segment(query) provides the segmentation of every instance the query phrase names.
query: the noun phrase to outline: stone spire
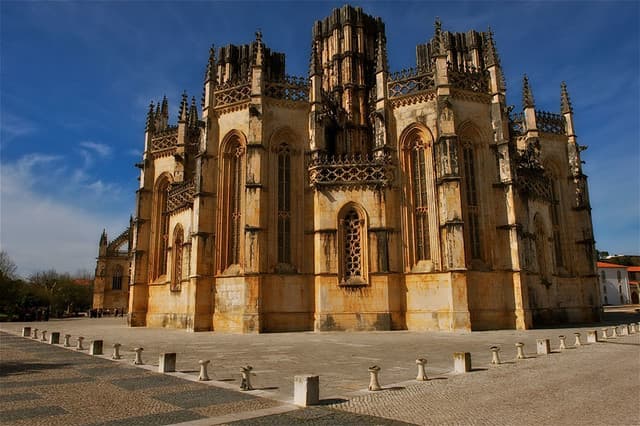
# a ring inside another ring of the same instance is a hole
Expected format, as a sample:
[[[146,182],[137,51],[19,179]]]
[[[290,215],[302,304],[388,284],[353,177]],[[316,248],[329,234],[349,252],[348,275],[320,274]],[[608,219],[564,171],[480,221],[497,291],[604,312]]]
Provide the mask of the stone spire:
[[[169,118],[169,112],[168,101],[165,94],[161,104],[159,113],[156,113],[157,123],[158,121],[158,126],[156,126],[156,130],[163,129],[167,127]]]
[[[191,103],[188,116],[188,123],[189,127],[195,127],[197,126],[198,116],[198,112],[196,106],[196,102],[195,97],[192,97]]]
[[[185,90],[182,95],[182,100],[180,105],[179,112],[178,117],[179,115],[179,121],[187,122],[187,94]]]
[[[209,51],[209,55],[205,76],[205,82],[215,81],[216,76],[215,55],[215,49],[213,44],[212,44]]]
[[[532,92],[529,85],[529,81],[527,75],[525,74],[523,78],[523,90],[522,95],[523,107],[524,109],[529,108],[535,108],[534,100]]]
[[[436,17],[434,24],[434,44],[433,48],[435,55],[439,55],[444,54],[444,49],[442,37],[443,32],[442,31],[442,25],[439,17]]]
[[[376,52],[376,73],[387,71],[388,67],[387,62],[386,41],[383,33],[379,31],[378,36],[378,40]]]
[[[262,40],[262,33],[259,29],[255,34],[257,46],[255,62],[255,66],[262,67],[264,60],[264,48]]]
[[[106,229],[103,229],[103,231],[100,238],[100,243],[98,243],[102,246],[106,246],[108,242],[107,236]]]
[[[149,106],[149,110],[147,114],[146,122],[145,131],[149,132],[153,132],[155,129],[155,123],[156,117],[154,111],[154,105],[153,101],[152,101]]]
[[[569,113],[573,113],[573,111],[571,103],[565,82],[563,81],[561,84],[561,113],[564,114]]]
[[[484,42],[485,46],[484,53],[484,57],[485,67],[488,68],[495,66],[496,68],[498,88],[501,92],[506,90],[506,84],[503,72],[502,71],[500,59],[498,54],[493,36],[493,32],[490,26],[487,31],[484,35]]]
[[[310,68],[309,75],[312,76],[316,75],[320,75],[322,71],[319,55],[318,56],[317,42],[314,40],[312,43],[311,55],[310,60]]]

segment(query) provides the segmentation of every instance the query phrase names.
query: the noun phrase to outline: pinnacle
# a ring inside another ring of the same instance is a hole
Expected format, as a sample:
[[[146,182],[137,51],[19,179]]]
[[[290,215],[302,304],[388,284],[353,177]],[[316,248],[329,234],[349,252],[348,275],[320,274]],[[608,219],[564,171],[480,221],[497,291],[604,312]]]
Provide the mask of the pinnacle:
[[[528,78],[526,74],[525,74],[523,78],[523,89],[522,96],[523,104],[523,108],[533,108],[535,107],[533,95],[530,87]]]
[[[563,114],[568,113],[572,113],[573,111],[572,105],[569,96],[566,85],[567,84],[563,81],[561,84],[561,113]]]

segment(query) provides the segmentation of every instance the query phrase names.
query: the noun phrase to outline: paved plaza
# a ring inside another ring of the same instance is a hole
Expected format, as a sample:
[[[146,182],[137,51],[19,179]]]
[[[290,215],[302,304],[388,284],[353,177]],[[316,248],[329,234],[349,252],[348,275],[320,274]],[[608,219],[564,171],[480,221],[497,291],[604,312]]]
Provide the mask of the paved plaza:
[[[418,332],[294,333],[235,335],[211,332],[193,333],[170,329],[128,328],[122,318],[82,319],[0,324],[0,423],[22,425],[63,425],[260,424],[490,424],[640,424],[640,332],[574,348],[574,332],[580,332],[585,343],[587,330],[606,328],[608,323],[572,328],[519,331],[513,330],[461,333]],[[85,337],[85,349],[91,340],[103,339],[105,356],[91,356],[82,351],[19,337],[23,326],[53,331],[71,335],[74,347],[78,336]],[[300,374],[319,374],[321,406],[299,409],[293,404],[293,377]],[[471,352],[473,371],[466,374],[453,374],[453,352]],[[156,374],[160,352],[177,353],[176,373]],[[254,366],[253,391],[239,392],[241,366]],[[369,366],[380,365],[381,392],[368,392]],[[640,320],[636,312],[609,312],[609,325]],[[427,358],[427,382],[416,382],[416,358]],[[197,382],[199,359],[211,360],[208,382]],[[552,354],[536,356],[536,339],[551,339]],[[502,364],[492,366],[489,346],[500,345]],[[143,347],[143,366],[133,366],[134,347]],[[120,342],[123,360],[111,361],[112,344]],[[524,342],[527,359],[516,360],[515,342]],[[559,335],[567,336],[568,350],[558,351]]]

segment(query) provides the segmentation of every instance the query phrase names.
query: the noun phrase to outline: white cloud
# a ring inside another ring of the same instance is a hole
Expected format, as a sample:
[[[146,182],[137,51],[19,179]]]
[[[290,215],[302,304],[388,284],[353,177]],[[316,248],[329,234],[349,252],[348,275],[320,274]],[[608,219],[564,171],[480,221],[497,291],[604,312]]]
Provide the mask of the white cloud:
[[[105,144],[88,141],[80,142],[80,146],[92,151],[102,157],[107,157],[111,155],[111,147]]]
[[[37,126],[31,121],[8,112],[4,111],[0,116],[0,131],[2,135],[3,142],[6,143],[14,139],[34,133],[37,129]]]
[[[61,272],[75,272],[80,269],[94,269],[100,231],[106,227],[113,235],[121,232],[127,224],[131,201],[128,197],[123,197],[119,188],[101,180],[92,180],[82,169],[70,170],[65,166],[63,157],[29,153],[12,163],[2,163],[0,170],[0,247],[6,250],[18,266],[18,273],[25,276],[40,270],[53,268]],[[110,211],[119,212],[114,215]]]

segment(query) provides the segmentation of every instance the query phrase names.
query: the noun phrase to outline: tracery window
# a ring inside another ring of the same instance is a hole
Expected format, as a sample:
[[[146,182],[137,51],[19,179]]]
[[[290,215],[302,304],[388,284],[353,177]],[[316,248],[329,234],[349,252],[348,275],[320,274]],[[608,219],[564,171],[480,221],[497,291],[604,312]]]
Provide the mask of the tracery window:
[[[176,225],[173,236],[173,244],[172,251],[173,263],[171,285],[171,291],[179,291],[181,288],[182,275],[183,249],[183,230],[180,225]]]
[[[430,250],[429,231],[428,202],[425,157],[425,150],[423,142],[419,139],[414,141],[410,154],[410,168],[413,172],[412,186],[413,190],[414,235],[416,251],[416,261],[431,259]]]
[[[289,145],[282,143],[279,148],[277,154],[278,168],[277,185],[278,189],[277,232],[278,240],[277,245],[278,255],[278,263],[291,263],[291,155]]]
[[[168,194],[169,180],[165,178],[161,178],[156,187],[155,195],[154,228],[155,237],[154,242],[155,249],[153,259],[152,275],[154,279],[166,274],[167,263],[168,245],[169,220],[168,203]]]
[[[365,246],[364,219],[361,215],[355,208],[351,207],[346,210],[342,215],[340,222],[341,253],[341,285],[361,285],[366,284],[366,261]]]
[[[116,265],[114,268],[112,279],[112,290],[121,290],[122,288],[123,273],[123,269],[121,265]]]
[[[480,223],[479,216],[480,212],[479,199],[477,189],[477,182],[475,156],[473,146],[471,142],[467,141],[462,143],[463,171],[463,180],[466,204],[465,213],[466,218],[465,222],[467,233],[469,252],[471,259],[481,259],[481,246]]]

